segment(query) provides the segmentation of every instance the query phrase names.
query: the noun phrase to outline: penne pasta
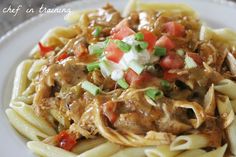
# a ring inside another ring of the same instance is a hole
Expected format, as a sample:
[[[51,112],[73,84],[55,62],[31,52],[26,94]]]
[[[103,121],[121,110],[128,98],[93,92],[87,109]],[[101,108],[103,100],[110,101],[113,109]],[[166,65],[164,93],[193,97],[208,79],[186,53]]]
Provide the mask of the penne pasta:
[[[223,145],[225,146],[220,147],[215,150],[211,151],[199,156],[200,157],[224,157],[224,154],[226,150],[227,146],[227,144]]]
[[[235,114],[236,114],[236,100],[231,100],[230,102]]]
[[[121,146],[110,142],[106,142],[106,143],[100,145],[83,153],[77,156],[78,157],[93,157],[95,156],[108,157],[117,152],[122,148]]]
[[[28,105],[32,105],[33,101],[35,95],[33,94],[34,95],[30,95],[26,96],[24,95],[16,97],[13,101],[19,102],[23,102],[27,104]]]
[[[173,12],[181,12],[185,14],[186,15],[194,17],[197,17],[197,15],[195,11],[193,11],[193,9],[189,6],[185,4],[179,3],[149,3],[142,2],[138,3],[137,9],[140,10],[147,10],[145,11],[154,10],[162,11]]]
[[[228,96],[230,99],[236,99],[236,91],[235,93],[236,89],[236,83],[228,79],[225,79],[219,82],[219,83],[215,85],[214,89],[218,92]]]
[[[44,143],[39,141],[31,141],[27,142],[27,147],[35,153],[35,154],[40,155],[46,157],[76,157],[76,154],[70,152],[60,148],[47,144]]]
[[[199,149],[195,149],[191,150],[188,150],[176,156],[177,157],[199,157],[199,156],[204,154],[207,152],[205,150]]]
[[[55,135],[56,135],[56,132],[52,126],[42,117],[36,115],[33,110],[32,106],[30,106],[22,102],[15,102],[13,101],[10,105],[10,107],[14,109],[18,114],[28,122],[46,134],[50,136]]]
[[[77,154],[80,154],[88,150],[98,146],[106,142],[107,140],[101,137],[93,139],[86,139],[78,142],[78,144],[72,149],[72,153],[73,152]]]
[[[29,123],[24,119],[15,111],[12,109],[7,109],[6,112],[6,114],[9,120],[15,129],[24,136],[31,140],[39,141],[40,140],[48,137],[49,136],[39,130],[35,127]]]
[[[218,29],[213,29],[209,27],[202,25],[200,32],[200,40],[206,40],[204,41],[211,40],[216,40],[221,42],[228,43],[234,45],[236,44],[236,39],[235,35],[236,33],[230,29],[226,28]]]
[[[182,152],[180,151],[172,151],[170,150],[170,146],[168,145],[161,145],[159,146],[155,147],[157,148],[147,149],[146,148],[145,153],[147,157],[174,157]]]
[[[205,114],[203,109],[201,105],[195,102],[183,101],[176,101],[178,100],[174,101],[174,106],[176,107],[188,109],[192,109],[194,113],[196,118],[190,119],[189,120],[189,121],[192,125],[194,128],[198,128],[205,120]]]
[[[137,5],[138,1],[139,0],[129,0],[123,12],[122,11],[122,16],[125,17],[127,17],[128,16],[130,12],[135,11],[137,8],[138,3]]]
[[[210,139],[206,138],[208,137],[202,134],[194,134],[196,135],[192,134],[194,135],[183,135],[179,136],[172,142],[170,146],[170,150],[179,150],[194,149],[203,148],[208,146],[209,145],[209,141]]]
[[[32,60],[26,60],[22,62],[18,65],[18,66],[16,70],[16,72],[14,82],[12,94],[12,99],[14,99],[18,96],[22,94],[23,92],[27,87],[29,83],[29,80],[27,79],[27,75],[30,68],[33,62]]]
[[[73,11],[67,14],[64,18],[65,21],[71,24],[74,24],[79,22],[81,17],[85,14],[86,14],[93,11],[94,10],[80,10],[82,11],[78,10],[74,10],[76,11]]]
[[[203,104],[204,106],[204,110],[206,114],[210,116],[214,116],[215,112],[216,105],[215,100],[214,85],[213,83],[207,92],[204,98],[204,102]]]
[[[236,117],[235,115],[233,122],[226,128],[226,132],[228,137],[229,144],[231,152],[233,155],[236,155],[236,139],[235,141],[236,137]]]
[[[73,27],[57,27],[48,31],[40,40],[41,43],[45,46],[59,47],[62,46],[68,42],[68,40],[74,37],[78,34],[79,31]],[[30,52],[29,56],[34,56],[34,58],[40,58],[39,53],[40,50],[38,45],[36,45]]]
[[[216,99],[217,101],[217,108],[220,115],[223,120],[223,124],[224,128],[226,128],[231,124],[234,119],[234,112],[233,110],[228,96],[218,95]]]
[[[37,74],[41,71],[42,67],[47,64],[47,60],[43,59],[38,60],[34,61],[34,62],[29,70],[28,74],[27,75],[28,79],[31,80],[35,78]]]
[[[144,152],[145,149],[148,149],[144,147],[133,147],[135,148],[130,147],[132,148],[127,148],[123,149],[111,156],[109,157],[146,157],[145,153]]]
[[[60,124],[64,126],[64,128],[69,128],[70,122],[68,118],[62,115],[61,115],[59,111],[54,109],[52,109],[51,108],[50,113]]]
[[[35,85],[32,81],[29,86],[26,88],[22,94],[24,96],[29,96],[35,94]]]

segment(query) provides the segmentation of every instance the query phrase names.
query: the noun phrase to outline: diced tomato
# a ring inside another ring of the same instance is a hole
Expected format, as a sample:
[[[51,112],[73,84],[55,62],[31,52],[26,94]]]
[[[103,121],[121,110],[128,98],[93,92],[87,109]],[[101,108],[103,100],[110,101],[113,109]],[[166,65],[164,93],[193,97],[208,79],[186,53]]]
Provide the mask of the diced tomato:
[[[175,54],[170,54],[166,56],[162,59],[161,58],[160,64],[162,68],[167,69],[178,69],[183,67],[184,66],[184,62],[183,60],[179,55]]]
[[[120,63],[119,62],[123,56],[124,54],[117,46],[115,43],[111,42],[109,42],[109,43],[105,50],[106,57],[107,59],[112,61],[116,63]]]
[[[152,51],[155,45],[157,38],[154,33],[151,32],[147,30],[141,30],[142,34],[143,32],[144,38],[144,42],[145,40],[148,44],[148,48],[146,48],[150,51],[148,52],[152,52]]]
[[[186,54],[194,60],[197,64],[201,66],[202,64],[203,66],[203,62],[202,59],[199,54],[191,52],[187,52]]]
[[[47,53],[54,50],[54,47],[50,46],[43,46],[41,42],[39,42],[38,45],[40,49],[40,54],[41,56],[45,56],[46,54]]]
[[[171,50],[171,49],[175,48],[175,44],[172,42],[174,41],[172,41],[165,35],[163,36],[157,40],[156,45],[157,46],[163,47],[167,49],[167,50]]]
[[[164,24],[164,28],[166,32],[170,35],[178,37],[180,37],[184,36],[185,30],[184,26],[183,25],[176,22],[166,22],[168,23]]]
[[[113,34],[114,34],[121,30],[121,28],[125,27],[129,27],[128,20],[126,17],[125,19],[124,19],[118,23],[115,27],[113,27],[110,33]]]
[[[59,147],[69,151],[75,146],[77,142],[74,135],[72,134],[67,133],[66,131],[63,131],[59,133],[55,138],[56,142],[57,142]]]
[[[111,37],[111,39],[115,39],[122,40],[124,38],[133,34],[135,34],[135,32],[130,28],[126,26],[124,27],[122,27],[118,32],[114,33]]]
[[[65,58],[69,57],[67,53],[62,53],[62,54],[58,56],[57,61],[60,61],[65,59]]]
[[[131,69],[129,68],[126,72],[124,78],[125,76],[125,80],[130,84],[138,85],[139,86],[146,82],[151,80],[153,77],[150,73],[143,71],[145,72],[143,72],[139,75]]]
[[[171,82],[172,82],[177,78],[177,74],[175,73],[169,73],[167,69],[165,72],[164,70],[164,72],[163,76],[164,74],[163,79],[170,81]]]
[[[116,121],[117,117],[117,115],[115,111],[116,111],[117,105],[116,103],[112,101],[109,101],[105,103],[102,105],[103,114],[108,118],[111,123],[114,123]]]

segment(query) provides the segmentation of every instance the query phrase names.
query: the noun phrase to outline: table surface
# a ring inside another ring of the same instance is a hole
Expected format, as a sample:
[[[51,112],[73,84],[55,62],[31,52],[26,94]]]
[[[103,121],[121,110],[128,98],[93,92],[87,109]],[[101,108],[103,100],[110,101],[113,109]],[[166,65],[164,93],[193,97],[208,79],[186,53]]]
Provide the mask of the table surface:
[[[42,5],[47,8],[54,8],[58,6],[68,2],[74,1],[76,0],[1,0],[0,3],[0,37],[10,30],[14,27],[28,19],[38,14],[39,14],[39,9]],[[9,8],[10,6],[12,10],[14,9],[16,10],[20,5],[20,8],[16,15],[16,13],[8,13],[10,12],[4,13],[5,12],[7,8],[9,12]],[[29,9],[27,8],[32,8],[36,11],[33,13],[26,13],[26,9]],[[236,2],[236,0],[229,0],[232,1]],[[86,0],[88,1],[90,0]]]

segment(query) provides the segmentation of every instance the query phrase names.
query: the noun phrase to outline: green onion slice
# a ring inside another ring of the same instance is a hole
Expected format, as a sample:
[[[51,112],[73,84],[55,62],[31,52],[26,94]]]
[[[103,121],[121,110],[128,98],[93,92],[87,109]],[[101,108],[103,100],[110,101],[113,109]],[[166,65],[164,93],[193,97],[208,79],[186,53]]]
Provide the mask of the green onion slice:
[[[107,77],[111,75],[112,71],[112,69],[110,65],[106,60],[102,60],[99,65],[100,69],[102,74]]]
[[[139,52],[140,52],[148,47],[148,43],[143,41],[141,41],[137,42],[137,44],[135,46],[136,51]]]
[[[101,89],[92,83],[88,81],[84,81],[84,83],[83,81],[81,86],[82,88],[90,93],[95,96],[95,95],[99,94],[100,90]]]
[[[115,43],[121,51],[126,52],[130,51],[131,47],[132,46],[128,44],[123,41],[119,40],[115,40]]]
[[[99,64],[101,63],[97,62],[94,62],[92,63],[91,63],[87,65],[87,69],[89,72],[94,71],[94,70],[99,68]]]
[[[130,86],[129,85],[124,78],[122,78],[117,81],[118,85],[124,89],[126,89]]]
[[[102,30],[102,27],[98,26],[96,27],[95,28],[95,29],[92,33],[92,34],[94,37],[98,37],[100,34]]]
[[[161,57],[166,55],[166,48],[156,46],[154,50],[154,55]]]
[[[185,68],[189,69],[197,67],[197,63],[190,57],[187,55],[186,54],[185,61]]]
[[[184,56],[185,52],[183,49],[178,49],[177,52],[178,55],[183,56]]]
[[[154,88],[150,88],[152,89],[149,89],[145,91],[145,95],[146,95],[150,98],[155,101],[156,100],[162,97],[163,97],[163,92],[158,89]]]
[[[144,66],[140,64],[136,61],[132,60],[134,61],[132,61],[129,63],[129,67],[138,74],[141,74],[145,67]]]
[[[160,85],[161,83],[162,88],[165,90],[169,90],[171,88],[170,83],[166,80],[161,80]]]
[[[144,35],[140,32],[139,32],[135,34],[135,40],[140,41],[144,40]]]
[[[96,55],[100,56],[104,51],[104,46],[105,46],[104,42],[97,42],[99,43],[89,45],[88,49],[90,54],[92,55]]]

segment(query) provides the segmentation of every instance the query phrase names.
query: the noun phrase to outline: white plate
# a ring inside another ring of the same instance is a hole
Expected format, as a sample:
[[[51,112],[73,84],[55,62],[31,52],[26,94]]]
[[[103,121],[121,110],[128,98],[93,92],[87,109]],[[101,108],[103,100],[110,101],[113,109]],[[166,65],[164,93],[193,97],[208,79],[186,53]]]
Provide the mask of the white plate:
[[[61,25],[67,25],[63,20],[63,14],[46,14],[48,15],[39,16],[32,19],[20,25],[8,33],[0,39],[0,75],[1,73],[0,82],[0,127],[0,157],[11,157],[15,156],[20,157],[33,157],[34,155],[27,148],[25,144],[25,140],[17,134],[17,132],[12,128],[7,119],[5,114],[5,110],[8,106],[10,98],[13,80],[14,75],[16,66],[24,59],[26,58],[30,50],[39,40],[50,28]],[[181,2],[186,3],[193,7],[199,14],[202,20],[206,22],[209,25],[215,28],[228,27],[236,30],[236,22],[235,17],[236,13],[236,9],[235,5],[229,5],[229,3],[223,3],[215,2],[208,0],[158,0],[158,2],[161,1]],[[80,1],[69,3],[63,6],[63,8],[71,8],[72,10],[79,9],[97,8],[103,5],[109,1],[101,0],[98,1],[92,0]],[[125,1],[120,1],[110,0],[109,2],[113,4],[117,9],[121,10],[125,6]]]

